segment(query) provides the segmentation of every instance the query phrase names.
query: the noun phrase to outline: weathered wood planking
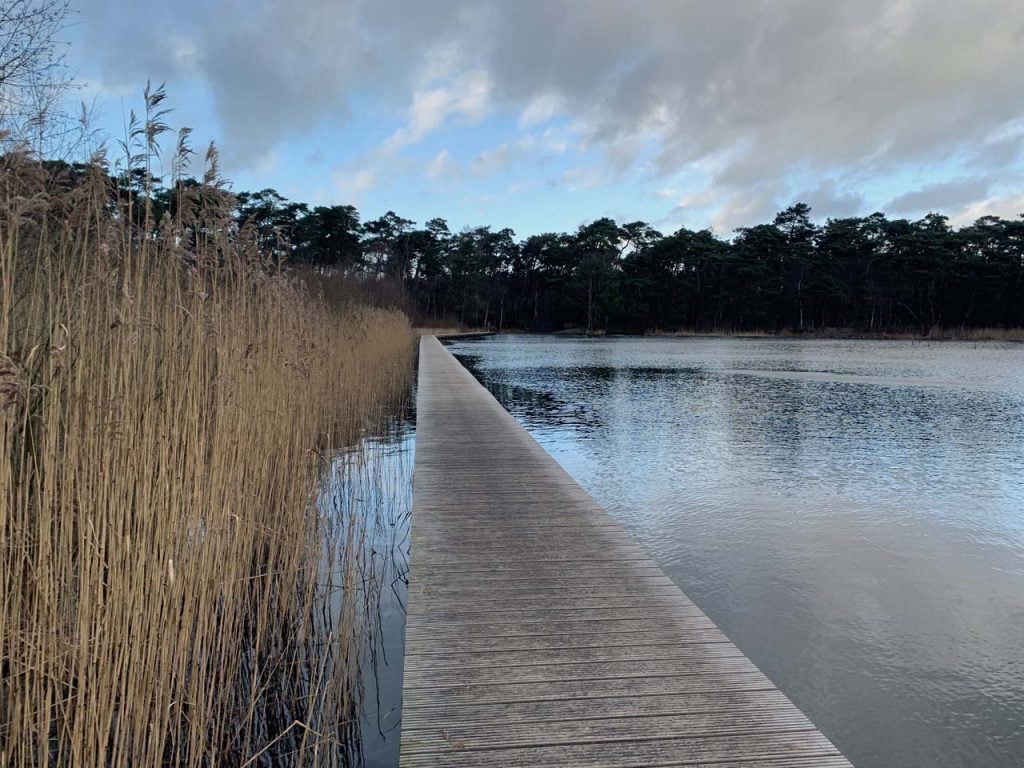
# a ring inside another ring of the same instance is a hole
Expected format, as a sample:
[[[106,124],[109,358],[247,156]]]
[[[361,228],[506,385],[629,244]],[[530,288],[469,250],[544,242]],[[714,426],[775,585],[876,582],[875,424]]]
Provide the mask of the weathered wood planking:
[[[420,343],[411,563],[404,680],[401,765],[408,768],[493,766],[499,768],[547,766],[621,768],[644,766],[715,766],[719,768],[849,768],[849,762],[659,569],[631,539],[436,340],[428,335]]]

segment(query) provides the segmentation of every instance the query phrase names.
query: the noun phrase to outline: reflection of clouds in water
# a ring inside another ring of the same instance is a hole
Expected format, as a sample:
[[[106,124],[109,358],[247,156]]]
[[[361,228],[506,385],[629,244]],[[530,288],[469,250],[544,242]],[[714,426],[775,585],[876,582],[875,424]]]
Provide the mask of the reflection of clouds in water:
[[[862,768],[874,765],[1011,766],[1024,751],[1024,660],[1018,646],[1024,635],[1024,377],[1024,345],[725,339],[620,339],[578,340],[526,337],[459,344],[475,354],[477,371],[552,453],[635,534],[686,590]]]

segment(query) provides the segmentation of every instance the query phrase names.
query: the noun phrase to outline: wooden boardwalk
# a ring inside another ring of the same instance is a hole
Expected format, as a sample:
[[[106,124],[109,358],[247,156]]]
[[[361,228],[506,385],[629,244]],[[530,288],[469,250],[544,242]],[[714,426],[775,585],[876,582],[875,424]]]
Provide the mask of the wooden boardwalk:
[[[403,697],[401,767],[561,767],[712,766],[719,768],[838,768],[851,765],[832,745],[653,563],[630,538],[433,337],[422,337],[420,347],[411,560]]]

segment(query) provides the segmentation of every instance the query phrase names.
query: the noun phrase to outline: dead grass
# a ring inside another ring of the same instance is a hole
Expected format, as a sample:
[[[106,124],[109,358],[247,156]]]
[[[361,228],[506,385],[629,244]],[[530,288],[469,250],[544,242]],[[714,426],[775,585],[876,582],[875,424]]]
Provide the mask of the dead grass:
[[[475,329],[466,327],[462,328],[454,327],[416,327],[412,329],[416,336],[434,335],[441,337],[474,336],[494,333],[486,329]]]
[[[984,341],[1005,341],[1024,342],[1024,328],[972,328],[968,329],[954,328],[943,328],[937,329],[933,328],[927,338],[937,340]]]
[[[267,265],[244,232],[232,233],[213,167],[201,187],[182,193],[174,216],[155,236],[138,201],[112,194],[101,164],[81,183],[64,188],[24,158],[8,156],[0,175],[0,766],[262,766],[271,754],[290,754],[299,765],[333,764],[339,759],[330,747],[353,713],[351,642],[358,615],[339,615],[322,634],[324,521],[314,502],[333,448],[354,442],[366,425],[408,391],[413,351],[411,329],[401,313],[330,302]],[[355,580],[358,566],[352,557],[342,578]],[[356,550],[357,541],[347,541],[339,557]]]

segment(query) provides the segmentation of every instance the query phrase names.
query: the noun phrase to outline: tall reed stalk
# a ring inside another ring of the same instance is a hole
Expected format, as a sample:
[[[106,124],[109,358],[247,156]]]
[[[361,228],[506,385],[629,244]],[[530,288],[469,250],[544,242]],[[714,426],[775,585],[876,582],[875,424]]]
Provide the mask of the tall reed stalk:
[[[338,761],[329,733],[352,715],[346,622],[358,618],[340,616],[323,638],[324,519],[315,498],[332,449],[355,441],[366,424],[403,396],[409,385],[413,347],[408,320],[398,313],[333,303],[265,261],[245,232],[232,227],[212,156],[204,183],[179,186],[175,209],[159,226],[151,220],[146,194],[115,193],[102,161],[89,165],[75,181],[46,172],[25,157],[7,156],[0,167],[0,766],[173,766],[324,765]]]

